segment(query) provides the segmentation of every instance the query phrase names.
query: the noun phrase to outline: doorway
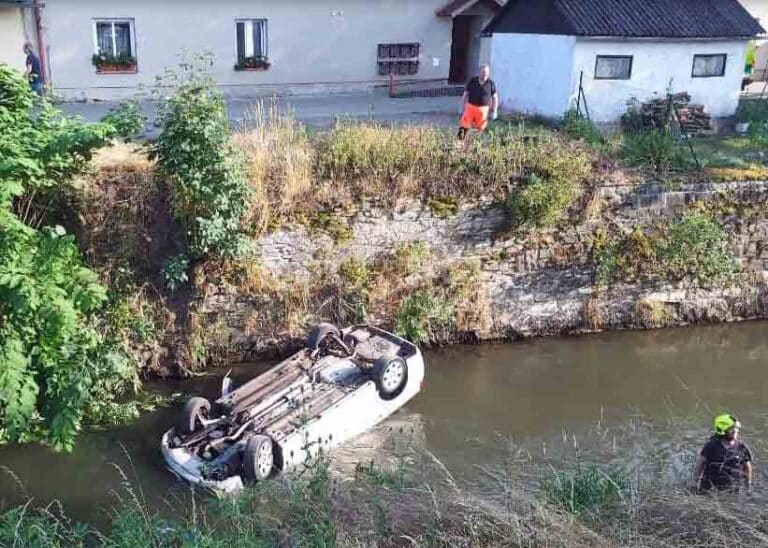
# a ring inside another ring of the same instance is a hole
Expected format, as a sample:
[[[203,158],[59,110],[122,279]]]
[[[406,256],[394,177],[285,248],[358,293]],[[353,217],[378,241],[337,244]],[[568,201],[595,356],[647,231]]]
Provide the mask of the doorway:
[[[464,84],[468,80],[469,58],[471,35],[471,24],[472,16],[465,16],[461,15],[453,18],[451,50],[449,73],[449,83]]]

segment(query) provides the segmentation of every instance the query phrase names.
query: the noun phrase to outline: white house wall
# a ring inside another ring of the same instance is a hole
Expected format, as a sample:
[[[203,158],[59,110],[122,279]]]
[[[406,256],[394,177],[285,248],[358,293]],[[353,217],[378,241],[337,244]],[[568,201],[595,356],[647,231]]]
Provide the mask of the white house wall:
[[[491,56],[492,77],[497,84],[502,108],[506,110],[553,117],[560,117],[568,108],[575,42],[575,37],[531,34],[497,34],[493,35],[491,47]]]
[[[113,98],[130,95],[137,85],[151,86],[164,68],[178,65],[178,54],[185,49],[194,52],[209,50],[215,55],[214,75],[227,94],[250,94],[256,92],[311,92],[320,90],[351,91],[387,81],[377,73],[377,43],[419,42],[421,46],[419,73],[409,79],[446,79],[450,65],[451,19],[436,17],[435,10],[445,4],[443,0],[271,0],[256,3],[243,0],[173,0],[166,2],[143,0],[124,1],[82,0],[46,0],[44,17],[53,83],[58,94],[72,98],[82,97]],[[138,74],[97,74],[90,61],[93,50],[93,22],[94,18],[132,18],[135,23]],[[268,22],[268,50],[271,67],[265,71],[235,71],[237,18],[266,18]]]
[[[12,67],[20,70],[24,70],[25,64],[25,56],[22,50],[23,45],[26,40],[22,15],[22,11],[19,7],[0,6],[0,62],[5,63]]]
[[[633,97],[643,100],[656,96],[664,96],[671,80],[673,92],[688,92],[694,102],[703,104],[713,117],[723,117],[733,115],[737,107],[743,74],[747,42],[726,40],[674,41],[577,39],[574,51],[573,73],[571,81],[571,97],[574,102],[578,91],[579,76],[582,70],[584,74],[584,88],[591,116],[595,121],[613,121],[619,118],[626,108],[626,101]],[[594,74],[597,55],[633,55],[631,79],[627,80],[594,80]],[[692,78],[693,54],[722,54],[727,54],[725,75],[721,77]]]

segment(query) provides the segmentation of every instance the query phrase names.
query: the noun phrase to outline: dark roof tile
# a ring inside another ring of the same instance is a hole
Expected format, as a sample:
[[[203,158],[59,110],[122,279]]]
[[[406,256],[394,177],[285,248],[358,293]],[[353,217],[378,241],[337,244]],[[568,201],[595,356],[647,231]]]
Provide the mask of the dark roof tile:
[[[590,36],[699,38],[752,37],[766,32],[737,0],[510,0],[504,8],[491,22],[486,29],[486,33],[533,33]]]

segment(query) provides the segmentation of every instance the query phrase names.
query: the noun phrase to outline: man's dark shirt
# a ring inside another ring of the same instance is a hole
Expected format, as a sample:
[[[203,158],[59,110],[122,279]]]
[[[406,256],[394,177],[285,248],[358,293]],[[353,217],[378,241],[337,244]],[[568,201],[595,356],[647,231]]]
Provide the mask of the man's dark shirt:
[[[490,78],[485,81],[486,82],[481,85],[479,77],[474,77],[467,83],[466,90],[468,94],[468,103],[475,106],[490,106],[493,95],[496,94],[496,87],[494,82]]]
[[[702,449],[701,454],[706,460],[702,481],[702,489],[707,490],[714,487],[720,490],[738,488],[743,478],[742,471],[745,464],[752,461],[751,451],[746,444],[739,440],[731,446],[723,439],[713,435]]]
[[[41,64],[39,58],[31,51],[27,53],[26,62],[27,67],[30,67],[30,84],[34,85],[40,82],[41,68]]]

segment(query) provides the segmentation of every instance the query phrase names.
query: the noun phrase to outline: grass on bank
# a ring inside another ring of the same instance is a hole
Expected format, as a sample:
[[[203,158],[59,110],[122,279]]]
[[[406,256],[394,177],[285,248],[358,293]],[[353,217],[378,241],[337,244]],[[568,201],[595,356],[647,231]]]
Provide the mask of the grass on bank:
[[[414,444],[400,449],[386,461],[360,463],[352,470],[342,471],[323,462],[299,474],[250,487],[238,498],[211,499],[196,493],[174,500],[163,515],[146,504],[140,492],[127,483],[106,530],[72,522],[57,504],[37,509],[32,502],[0,512],[0,546],[33,547],[63,546],[234,547],[246,546],[293,547],[417,546],[438,547],[547,547],[551,546],[630,547],[663,546],[674,547],[759,546],[768,543],[768,507],[760,488],[765,473],[758,467],[755,493],[699,495],[691,493],[690,473],[702,432],[699,426],[681,418],[653,424],[636,417],[625,427],[609,428],[600,422],[578,437],[564,434],[562,443],[547,444],[546,456],[532,453],[504,438],[488,449],[501,460],[477,462],[467,483],[455,477],[434,455]],[[753,444],[754,459],[763,463],[765,455],[763,444]]]
[[[538,177],[543,183],[566,188],[564,192],[569,198],[591,172],[591,157],[584,147],[547,130],[523,131],[519,125],[499,123],[482,139],[472,139],[466,151],[456,151],[454,129],[428,126],[391,126],[368,122],[338,121],[328,131],[311,133],[288,114],[279,113],[275,107],[260,107],[256,109],[245,127],[233,135],[233,141],[246,160],[248,178],[253,189],[253,202],[247,224],[257,235],[284,223],[307,217],[310,225],[317,211],[352,210],[364,202],[372,202],[392,208],[402,199],[419,199],[436,204],[458,204],[486,197],[501,200],[523,188],[530,176]],[[536,224],[550,221],[538,217],[535,211],[532,219],[521,219]],[[451,215],[457,209],[454,205],[446,214]]]

